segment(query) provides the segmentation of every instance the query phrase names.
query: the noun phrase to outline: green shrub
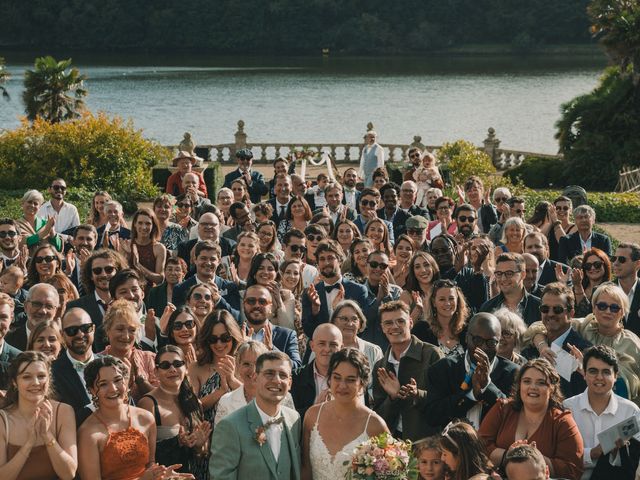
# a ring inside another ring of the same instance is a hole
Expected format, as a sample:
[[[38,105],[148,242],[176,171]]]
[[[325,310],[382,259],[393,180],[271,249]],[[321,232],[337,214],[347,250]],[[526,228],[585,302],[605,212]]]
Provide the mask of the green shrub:
[[[566,164],[563,160],[545,157],[534,157],[528,157],[519,165],[505,172],[505,177],[509,178],[514,184],[520,180],[526,185],[531,188],[546,188],[565,184]]]
[[[0,218],[7,217],[17,219],[22,216],[22,207],[21,200],[23,195],[29,188],[26,187],[21,190],[0,190]],[[64,199],[76,206],[79,212],[80,220],[82,223],[87,219],[94,192],[81,187],[79,188],[70,186]],[[49,200],[46,190],[41,190],[41,193],[45,196],[45,200]]]
[[[472,143],[464,140],[459,140],[452,143],[445,143],[439,151],[438,155],[443,169],[447,171],[450,181],[455,185],[463,185],[465,180],[472,175],[480,176],[486,185],[495,183],[494,177],[496,170],[489,156],[485,153],[481,151]]]
[[[0,171],[4,172],[0,179],[0,188],[9,189],[32,188],[45,189],[54,178],[62,176],[71,187],[84,188],[88,191],[105,190],[124,203],[154,197],[159,192],[152,182],[151,168],[156,164],[167,159],[169,152],[162,146],[143,137],[141,131],[134,129],[133,124],[117,117],[109,118],[103,114],[95,116],[87,113],[78,119],[51,125],[43,120],[37,120],[31,124],[25,122],[17,129],[0,133]]]

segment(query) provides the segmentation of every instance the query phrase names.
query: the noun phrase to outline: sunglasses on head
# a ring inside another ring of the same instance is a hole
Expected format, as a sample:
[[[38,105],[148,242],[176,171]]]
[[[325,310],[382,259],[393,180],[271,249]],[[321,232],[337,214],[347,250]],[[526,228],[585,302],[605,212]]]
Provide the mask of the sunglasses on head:
[[[361,200],[361,206],[368,207],[375,207],[377,206],[377,202],[372,200]]]
[[[187,320],[183,322],[181,321],[175,321],[172,328],[175,331],[179,331],[183,329],[184,328],[190,329],[194,328],[195,324],[195,320]]]
[[[208,343],[211,344],[215,344],[219,342],[222,343],[227,343],[231,342],[232,338],[230,334],[229,333],[225,333],[219,336],[215,335],[211,335],[209,338]]]
[[[610,304],[608,304],[605,302],[596,302],[595,307],[600,311],[605,311],[609,309],[611,313],[617,313],[621,311],[622,307],[619,305],[614,303]]]
[[[251,306],[258,304],[261,306],[265,306],[269,304],[270,302],[269,300],[265,298],[247,297],[244,300],[244,302]]]
[[[379,269],[385,270],[390,266],[386,263],[379,262],[375,261],[371,261],[367,263],[371,268],[376,269],[381,268]]]
[[[176,369],[180,368],[185,365],[185,361],[181,360],[174,360],[173,362],[167,361],[158,362],[157,367],[158,368],[162,370],[167,370],[173,367]]]
[[[457,220],[464,223],[473,223],[476,219],[476,217],[472,216],[466,216],[462,215],[458,217],[457,216]]]
[[[85,324],[76,326],[70,326],[63,329],[65,334],[70,337],[74,337],[79,331],[85,334],[91,333],[94,329],[94,324],[92,323]]]
[[[110,275],[116,271],[116,267],[112,266],[106,266],[104,267],[93,267],[92,269],[92,273],[96,275],[99,275],[103,273],[103,271],[108,275]]]
[[[204,299],[206,301],[210,301],[212,300],[212,296],[209,292],[204,294],[197,292],[192,293],[192,298],[197,301],[200,301]]]
[[[627,257],[621,256],[611,256],[610,258],[612,263],[615,263],[616,261],[621,264],[624,264],[628,260]]]
[[[548,314],[551,310],[554,314],[559,315],[563,313],[568,310],[568,308],[564,306],[558,305],[551,306],[547,305],[540,305],[539,310],[539,311],[544,314]]]
[[[308,234],[307,233],[306,238],[311,242],[318,241],[318,242],[322,240],[323,236],[319,234],[318,235]]]
[[[15,231],[12,230],[8,231],[4,231],[0,232],[0,238],[7,238],[5,237],[13,238],[17,236],[19,234]]]
[[[57,260],[57,257],[52,255],[49,255],[45,256],[38,256],[34,257],[34,262],[38,264],[41,263],[51,263]]]
[[[583,266],[584,270],[588,271],[592,269],[596,269],[597,270],[603,267],[604,263],[601,261],[596,261],[592,262],[589,262],[583,263]]]
[[[291,250],[291,252],[296,253],[300,252],[301,253],[305,253],[307,250],[306,246],[296,245],[292,245],[289,247]]]

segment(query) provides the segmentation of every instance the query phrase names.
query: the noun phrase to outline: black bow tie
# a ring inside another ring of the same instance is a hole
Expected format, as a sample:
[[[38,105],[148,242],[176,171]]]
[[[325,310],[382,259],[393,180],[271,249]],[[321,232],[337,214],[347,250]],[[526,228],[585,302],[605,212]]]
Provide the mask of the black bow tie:
[[[331,291],[339,289],[341,284],[340,282],[336,282],[335,284],[331,285],[326,285],[325,283],[325,291],[326,293],[330,293]]]

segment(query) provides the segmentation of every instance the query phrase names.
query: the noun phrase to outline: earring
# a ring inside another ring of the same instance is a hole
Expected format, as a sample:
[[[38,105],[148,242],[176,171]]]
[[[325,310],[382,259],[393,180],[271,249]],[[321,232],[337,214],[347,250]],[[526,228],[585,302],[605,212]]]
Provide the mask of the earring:
[[[99,400],[97,395],[92,394],[91,396],[91,400],[94,406],[97,408],[99,407]]]

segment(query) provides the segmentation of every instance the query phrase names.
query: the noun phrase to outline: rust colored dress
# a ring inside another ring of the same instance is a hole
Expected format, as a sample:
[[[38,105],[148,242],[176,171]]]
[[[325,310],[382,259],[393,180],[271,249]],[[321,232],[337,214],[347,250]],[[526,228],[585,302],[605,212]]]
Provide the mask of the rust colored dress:
[[[156,272],[156,257],[153,250],[154,248],[154,242],[150,242],[149,244],[145,245],[136,244],[140,264],[152,272]],[[148,281],[147,280],[145,291],[145,293],[148,293],[149,289],[156,285]]]
[[[140,478],[143,474],[149,461],[149,451],[148,440],[144,434],[131,426],[130,412],[128,410],[129,416],[129,425],[127,429],[116,432],[111,432],[105,422],[96,414],[94,414],[99,421],[103,424],[108,433],[108,439],[100,455],[101,480],[134,480]]]

